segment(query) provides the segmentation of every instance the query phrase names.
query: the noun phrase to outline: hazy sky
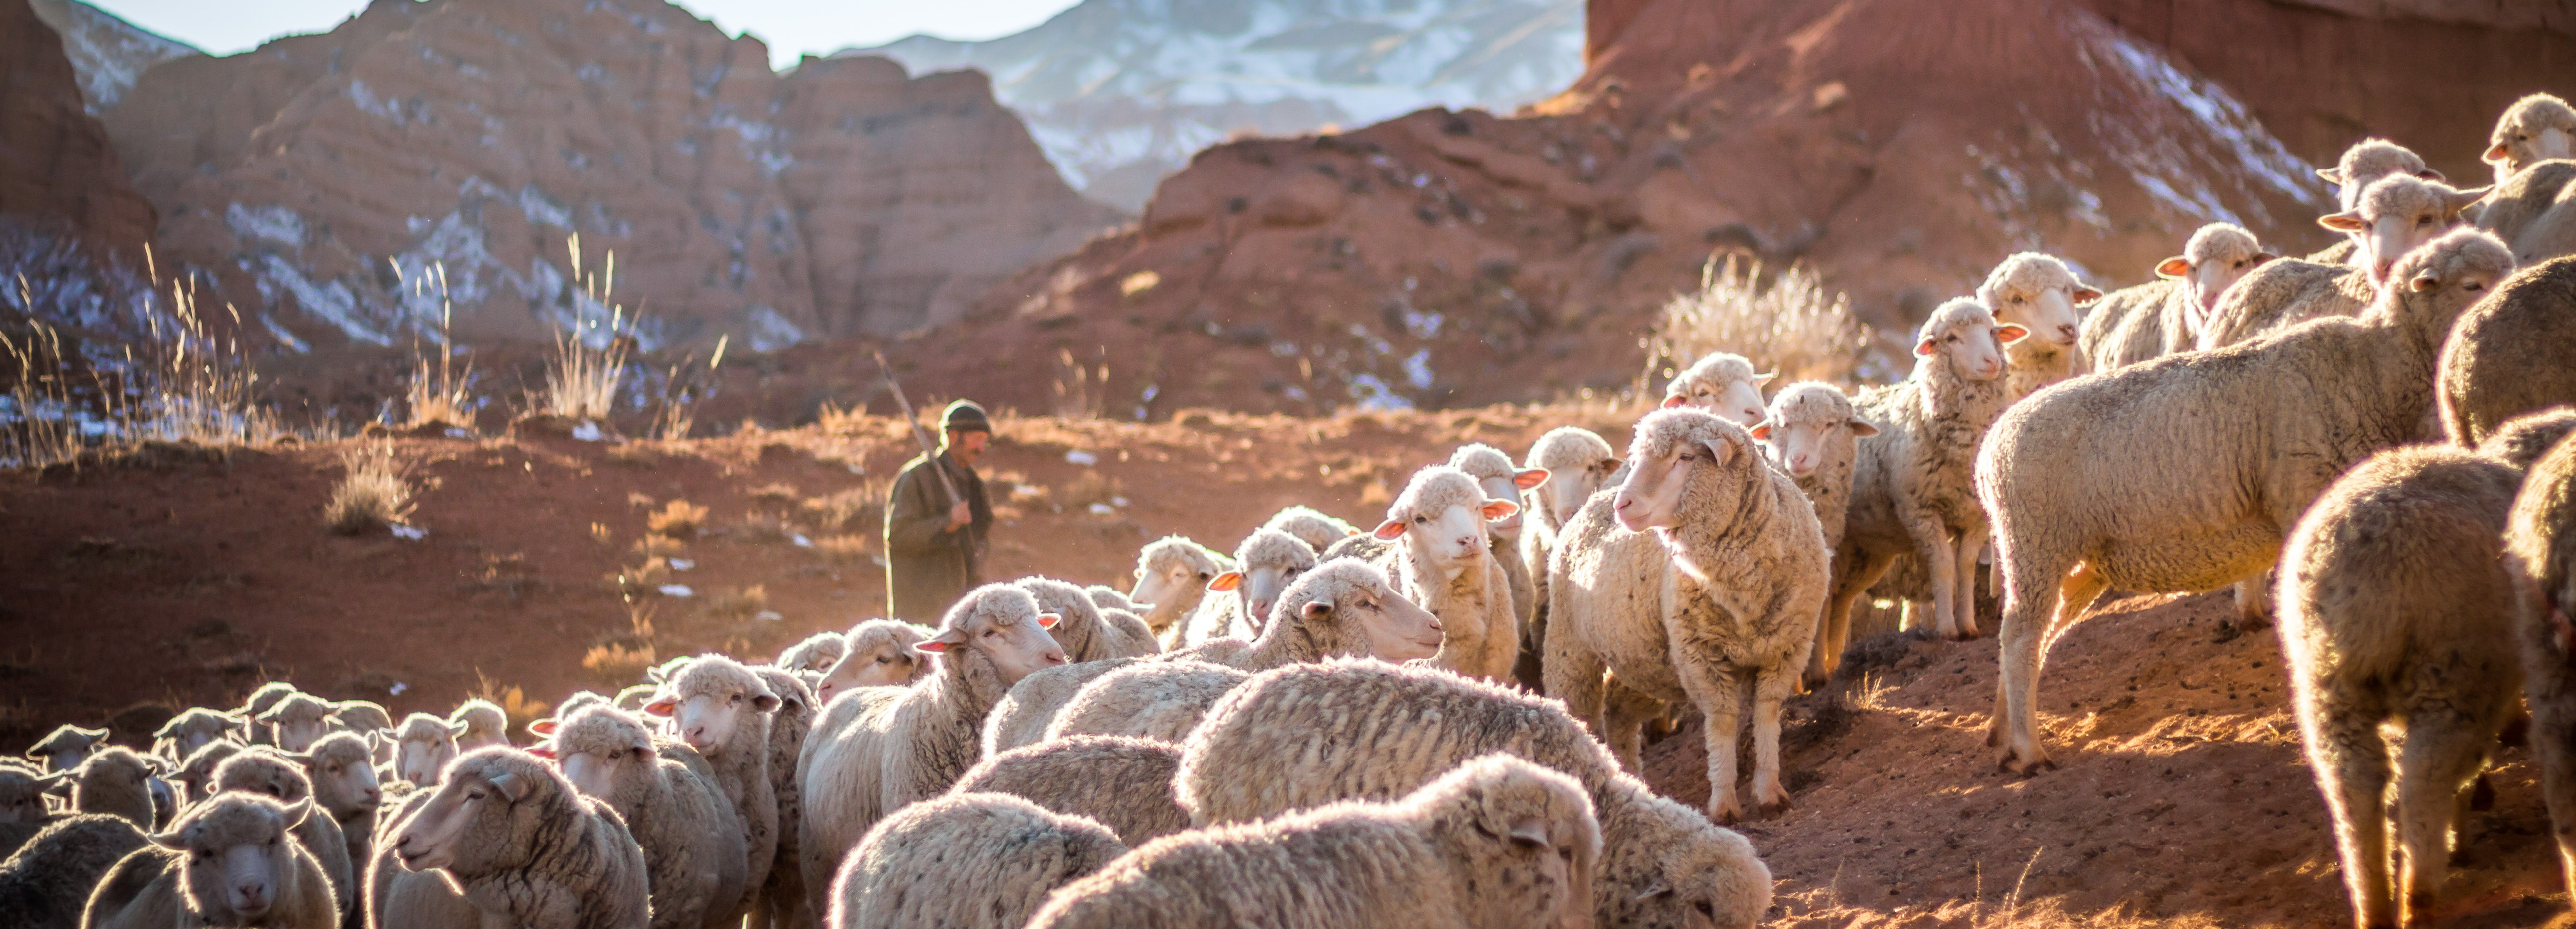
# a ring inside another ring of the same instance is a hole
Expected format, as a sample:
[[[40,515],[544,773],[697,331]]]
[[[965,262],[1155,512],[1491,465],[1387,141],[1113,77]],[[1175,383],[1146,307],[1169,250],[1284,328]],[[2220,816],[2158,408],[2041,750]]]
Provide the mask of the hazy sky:
[[[821,54],[856,45],[874,45],[920,32],[955,39],[986,39],[1022,31],[1075,4],[1076,0],[686,0],[678,5],[714,22],[730,35],[748,31],[769,43],[774,66],[790,65],[803,53]],[[132,23],[218,55],[246,51],[278,35],[324,32],[366,7],[368,0],[87,0]]]

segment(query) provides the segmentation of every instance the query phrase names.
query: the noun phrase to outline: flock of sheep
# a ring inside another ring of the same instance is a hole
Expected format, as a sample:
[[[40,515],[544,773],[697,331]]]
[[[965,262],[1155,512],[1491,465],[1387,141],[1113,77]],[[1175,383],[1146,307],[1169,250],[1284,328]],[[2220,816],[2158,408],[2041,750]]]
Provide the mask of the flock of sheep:
[[[1293,506],[1224,554],[1176,536],[1144,548],[1130,593],[1034,577],[974,589],[932,629],[883,619],[815,637],[759,667],[716,654],[678,659],[616,696],[575,693],[515,747],[500,708],[473,700],[445,719],[263,686],[240,709],[179,714],[142,754],[68,725],[29,751],[47,770],[0,766],[0,923],[25,927],[753,927],[1752,926],[1770,905],[1770,875],[1741,835],[1737,747],[1750,695],[1752,807],[1786,807],[1778,738],[1783,699],[1831,680],[1857,600],[1875,587],[1906,600],[1915,625],[1974,637],[1981,563],[2001,601],[2001,682],[1989,740],[2017,773],[2051,767],[2034,711],[2045,645],[2108,589],[2178,593],[2236,585],[2248,628],[2279,616],[2303,737],[2328,804],[2361,926],[2434,914],[2455,826],[2493,749],[2525,702],[2564,861],[2576,869],[2576,441],[2576,257],[2576,111],[2543,94],[2508,110],[2490,140],[2495,186],[2458,191],[2403,147],[2369,139],[2320,175],[2341,188],[2341,245],[2303,261],[2277,258],[2237,225],[2204,226],[2149,284],[2103,295],[2056,257],[2018,253],[1922,324],[1907,380],[1854,395],[1814,381],[1777,390],[1742,357],[1715,353],[1678,374],[1623,454],[1581,428],[1550,431],[1519,462],[1483,444],[1416,472],[1372,530]],[[1637,776],[1642,731],[1689,708],[1704,716],[1711,796],[1698,808],[1657,797]],[[2403,879],[2391,879],[2387,805],[2393,795]],[[2382,722],[2405,727],[2393,779]]]

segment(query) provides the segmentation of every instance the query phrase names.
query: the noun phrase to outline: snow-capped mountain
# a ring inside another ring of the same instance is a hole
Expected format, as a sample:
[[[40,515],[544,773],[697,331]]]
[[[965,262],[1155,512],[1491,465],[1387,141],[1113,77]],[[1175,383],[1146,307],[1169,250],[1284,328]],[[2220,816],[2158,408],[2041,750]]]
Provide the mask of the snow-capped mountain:
[[[877,54],[894,58],[915,72],[972,67],[991,73],[1000,100],[1023,115],[1040,144],[1070,182],[1092,197],[1131,210],[1139,210],[1159,179],[1186,164],[1192,153],[1241,131],[1290,135],[1332,125],[1355,128],[1428,106],[1479,107],[1503,113],[1566,88],[1582,72],[1583,0],[1087,0],[1039,26],[998,40],[963,42],[920,36],[840,55]]]
[[[116,16],[76,0],[31,0],[30,5],[37,17],[61,34],[65,51],[78,76],[87,111],[94,116],[114,106],[133,85],[142,72],[153,65],[200,52],[197,48],[139,28]]]

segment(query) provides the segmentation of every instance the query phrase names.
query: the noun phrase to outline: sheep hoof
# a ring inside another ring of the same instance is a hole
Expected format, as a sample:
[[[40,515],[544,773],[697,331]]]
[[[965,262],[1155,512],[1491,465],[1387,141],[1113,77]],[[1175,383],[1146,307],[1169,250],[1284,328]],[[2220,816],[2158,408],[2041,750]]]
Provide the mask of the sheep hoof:
[[[2469,807],[2473,812],[2484,812],[2492,810],[2496,801],[2496,792],[2488,775],[2483,772],[2474,778]]]
[[[1830,681],[1830,674],[1809,671],[1802,675],[1800,681],[1801,693],[1812,693],[1823,689]]]
[[[1742,810],[1732,796],[1712,805],[1709,816],[1716,824],[1731,826],[1742,821]]]
[[[1768,817],[1784,813],[1791,809],[1793,805],[1790,798],[1784,790],[1773,797],[1760,801],[1757,806],[1757,812],[1764,817]]]
[[[2057,765],[2044,751],[2033,748],[2025,758],[2024,753],[2008,748],[1999,759],[1999,768],[2013,774],[2023,776],[2033,776],[2043,771],[2056,769]]]

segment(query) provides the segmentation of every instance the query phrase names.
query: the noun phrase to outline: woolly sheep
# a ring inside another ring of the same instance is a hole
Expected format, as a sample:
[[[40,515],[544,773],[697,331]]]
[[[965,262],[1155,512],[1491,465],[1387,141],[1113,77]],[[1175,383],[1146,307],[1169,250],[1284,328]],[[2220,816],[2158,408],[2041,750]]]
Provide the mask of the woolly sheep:
[[[367,860],[377,822],[377,812],[383,797],[369,741],[348,733],[334,733],[316,742],[309,751],[292,757],[303,765],[317,803],[339,826],[345,845],[345,858],[354,869]],[[344,903],[356,904],[354,886],[341,895]],[[353,880],[360,876],[353,870]]]
[[[1195,614],[1211,580],[1230,567],[1223,556],[1183,536],[1169,536],[1146,545],[1139,553],[1134,586],[1128,595],[1132,605],[1146,608],[1142,616],[1166,649],[1179,640],[1187,618]]]
[[[2006,345],[2008,395],[2015,399],[2083,372],[2085,357],[2078,347],[2079,315],[2075,305],[2100,300],[2103,292],[2082,282],[2062,259],[2042,253],[2021,251],[2000,262],[1974,292],[1977,300],[1989,309],[1994,322],[2022,326],[2030,337]]]
[[[2394,175],[2412,176],[2422,180],[2448,182],[2443,173],[2427,167],[2420,155],[2385,139],[2366,138],[2346,149],[2335,167],[2317,170],[2318,176],[2338,187],[2338,209],[2349,212],[2359,205],[2362,192],[2371,184],[2382,178]],[[2347,235],[2335,245],[2307,257],[2307,261],[2325,264],[2348,264],[2359,252],[2359,236]]]
[[[871,829],[836,876],[829,925],[834,929],[1019,929],[1056,889],[1099,870],[1128,850],[1108,829],[1089,819],[1052,812],[1020,798],[998,793],[953,793],[907,806]]]
[[[316,858],[299,845],[281,839],[315,811],[310,799],[286,805],[266,797],[238,793],[220,795],[189,811],[168,831],[148,837],[156,849],[128,856],[101,881],[100,891],[90,902],[82,924],[103,929],[161,929],[168,926],[260,926],[275,929],[337,929],[342,910]],[[116,872],[153,868],[160,873],[128,900],[109,891],[121,882]]]
[[[427,787],[436,783],[445,766],[459,754],[456,738],[464,731],[464,727],[425,713],[413,713],[406,717],[395,731],[396,752],[393,773],[397,778],[418,787]]]
[[[2520,99],[2502,114],[2490,136],[2490,146],[2482,153],[2482,160],[2490,164],[2500,185],[2540,160],[2576,158],[2576,110],[2559,97],[2546,93],[2536,93]]]
[[[1841,546],[1860,439],[1878,435],[1877,427],[1860,418],[1850,399],[1835,385],[1810,381],[1791,384],[1775,395],[1762,420],[1747,432],[1762,443],[1769,463],[1790,477],[1811,505],[1828,553]],[[1828,630],[1820,603],[1817,631],[1804,680],[1808,687],[1822,686],[1831,675],[1825,654],[1840,655],[1845,642],[1825,635],[1829,631],[1846,634],[1848,630]]]
[[[846,655],[847,641],[842,633],[827,630],[814,634],[782,651],[774,662],[775,666],[792,672],[805,671],[826,671]]]
[[[764,884],[775,862],[779,836],[777,789],[770,773],[772,716],[783,703],[756,671],[723,655],[708,654],[694,657],[668,676],[656,697],[642,708],[645,716],[666,721],[682,742],[705,758],[712,770],[717,787],[731,804],[746,834],[747,873],[751,887]],[[750,905],[748,898],[730,915],[737,916]]]
[[[2362,243],[2349,266],[2299,261],[2268,262],[2224,294],[2202,328],[2197,350],[2210,351],[2322,317],[2354,315],[2370,305],[2397,258],[2459,225],[2461,211],[2485,193],[2485,188],[2464,192],[2402,174],[2375,181],[2362,195],[2358,208],[2320,218],[2322,226],[2349,231]]]
[[[470,752],[483,747],[509,745],[507,714],[501,707],[487,700],[477,698],[465,701],[456,708],[449,717],[450,721],[464,728],[455,738],[459,752]]]
[[[2498,183],[2477,210],[2476,225],[2495,233],[2511,247],[2519,263],[2529,265],[2576,252],[2576,161],[2560,160],[2542,161]]]
[[[931,656],[919,650],[918,644],[935,634],[935,629],[891,619],[871,619],[853,628],[846,636],[847,652],[813,687],[818,707],[827,706],[835,695],[856,687],[909,685],[927,676],[932,670]]]
[[[66,771],[81,767],[96,747],[105,742],[110,733],[106,728],[91,729],[67,724],[57,728],[26,750],[26,757],[41,760],[47,773]]]
[[[2455,189],[2442,182],[2401,175],[2381,178],[2364,189],[2355,208],[2319,217],[2319,225],[2355,235],[2358,243],[2353,264],[2369,272],[2369,280],[2374,286],[2386,282],[2397,259],[2462,223],[2462,212],[2488,194],[2490,188]]]
[[[1523,503],[1527,492],[1543,487],[1549,479],[1549,472],[1542,468],[1516,466],[1503,451],[1481,443],[1471,443],[1457,449],[1448,463],[1474,477],[1488,498]],[[1536,609],[1536,591],[1533,576],[1518,554],[1524,514],[1518,511],[1488,524],[1490,545],[1495,561],[1504,568],[1512,599],[1516,631],[1529,627]]]
[[[2557,404],[2576,403],[2576,345],[2576,257],[2556,259],[2515,274],[2463,314],[2441,351],[2438,380],[2441,420],[2451,441],[2464,446],[2483,441],[2511,417]]]
[[[819,707],[819,701],[801,681],[778,668],[758,667],[753,669],[781,703],[770,715],[767,769],[778,809],[776,848],[766,880],[752,889],[757,895],[751,917],[753,926],[777,925],[781,929],[802,929],[816,924],[810,898],[797,863],[801,860],[802,794],[796,779],[796,762]]]
[[[2337,473],[2370,453],[2417,438],[2431,412],[2434,353],[2465,306],[2512,269],[2511,257],[2491,234],[2459,229],[2400,260],[2392,284],[2360,318],[2321,320],[2220,351],[2178,355],[2073,382],[2011,407],[1988,435],[1976,461],[1977,494],[1995,522],[2004,587],[1999,704],[1989,736],[2008,769],[2023,773],[2052,764],[2036,735],[2036,686],[2043,640],[2076,619],[2109,587],[2145,592],[2205,591],[2256,576],[2276,562],[2282,537]],[[2248,624],[2259,622],[2259,600],[2242,606]]]
[[[1220,696],[1251,677],[1250,672],[1219,664],[1185,659],[1139,663],[1119,669],[1090,682],[1057,714],[1046,730],[1043,742],[1078,735],[1133,736],[1175,742],[1182,740]]]
[[[330,718],[335,709],[334,705],[306,693],[289,694],[259,716],[258,720],[271,726],[274,733],[274,746],[290,752],[300,752],[331,731]]]
[[[2155,268],[2156,280],[2110,293],[2092,305],[2082,324],[2078,344],[2092,371],[2106,371],[2170,354],[2196,349],[2204,325],[2224,292],[2252,271],[2279,256],[2261,245],[2252,233],[2232,223],[2216,222],[2199,227],[2187,242],[2183,254],[2160,262]]]
[[[1985,306],[1968,297],[1943,303],[1927,320],[1914,342],[1915,367],[1906,382],[1866,390],[1853,402],[1859,418],[1880,428],[1879,434],[1858,440],[1852,487],[1841,544],[1831,562],[1835,578],[1821,639],[1828,643],[1846,640],[1853,605],[1900,555],[1913,555],[1929,569],[1935,626],[1945,638],[1975,636],[1974,578],[1977,555],[1988,535],[1988,522],[1970,483],[1970,471],[1981,437],[2012,400],[2002,379],[2004,346],[2027,335],[2021,326],[1994,323]],[[1839,664],[1839,653],[1826,653],[1820,669],[1828,675]]]
[[[1333,543],[1350,536],[1359,534],[1361,530],[1349,523],[1303,505],[1292,505],[1280,510],[1259,528],[1279,530],[1301,540],[1319,554]]]
[[[1532,605],[1520,628],[1520,653],[1514,668],[1514,679],[1535,691],[1543,687],[1542,663],[1549,593],[1547,578],[1549,560],[1564,526],[1593,494],[1607,484],[1623,464],[1609,444],[1594,432],[1576,427],[1559,427],[1545,434],[1532,446],[1523,465],[1528,468],[1548,471],[1550,479],[1523,494],[1530,521],[1521,534],[1518,554],[1523,570],[1531,579]]]
[[[411,818],[395,838],[393,850],[408,871],[443,870],[486,920],[539,929],[644,929],[650,920],[646,870],[640,847],[605,801],[584,798],[557,771],[529,753],[505,747],[486,747],[463,755],[451,766],[444,784]]]
[[[2485,766],[2486,753],[2515,709],[2520,673],[2510,632],[2513,587],[2502,561],[2503,531],[2522,477],[2519,469],[2503,461],[2439,445],[2392,448],[2361,462],[2320,495],[2289,537],[2280,569],[2281,631],[2303,743],[2332,816],[2345,879],[2362,926],[2396,925],[2384,815],[2391,780],[2389,746],[2379,727],[2396,721],[2405,731],[2395,784],[2398,843],[2403,847],[2406,923],[2422,922],[2444,883],[2458,795]]]
[[[214,793],[214,773],[223,761],[246,750],[250,747],[226,740],[208,744],[189,756],[170,777],[184,787],[184,801],[188,803],[200,802]]]
[[[364,909],[368,929],[450,929],[481,924],[478,912],[444,877],[435,872],[415,872],[404,869],[394,849],[395,841],[436,791],[414,791],[386,820],[369,858]]]
[[[1518,653],[1518,630],[1506,573],[1489,544],[1486,525],[1518,512],[1518,502],[1488,498],[1476,479],[1454,466],[1434,465],[1418,470],[1388,508],[1385,521],[1371,535],[1380,541],[1405,543],[1390,552],[1388,573],[1402,592],[1436,616],[1443,635],[1435,664],[1490,680],[1508,680]]]
[[[252,793],[284,803],[299,803],[314,800],[314,786],[299,757],[265,747],[233,755],[215,768],[213,791],[217,796],[230,792]],[[334,899],[346,903],[355,903],[356,875],[344,829],[316,803],[316,815],[301,818],[291,829],[293,835],[316,860],[331,887]]]
[[[1101,927],[1187,927],[1258,922],[1283,927],[1374,926],[1588,928],[1594,868],[1601,854],[1601,831],[1586,793],[1574,779],[1504,754],[1480,756],[1392,803],[1344,802],[1261,821],[1160,838],[1058,893],[1030,923],[1032,929]]]
[[[380,705],[365,700],[345,700],[333,704],[334,710],[329,718],[332,730],[363,736],[379,736],[391,730],[393,720],[389,712]],[[375,762],[382,764],[390,761],[392,747],[389,741],[380,740],[371,745]]]
[[[692,749],[655,740],[644,720],[609,706],[588,707],[564,719],[550,739],[552,756],[565,777],[581,794],[601,801],[616,812],[642,850],[654,927],[712,927],[727,923],[751,888],[746,864],[748,853],[744,827],[717,781],[713,768]]]
[[[2576,442],[2563,441],[2531,467],[2511,509],[2505,534],[2505,563],[2515,590],[2514,638],[2523,671],[2524,693],[2532,720],[2530,735],[2532,753],[2541,768],[2540,786],[2552,823],[2563,877],[2576,887],[2576,627],[2568,617],[2576,611]]]
[[[1075,735],[1006,751],[983,760],[958,780],[951,793],[1000,793],[1019,797],[1055,812],[1089,818],[1108,828],[1130,847],[1190,828],[1190,816],[1179,804],[1172,784],[1181,760],[1181,747],[1174,742],[1122,736]]]
[[[299,692],[293,685],[282,681],[271,681],[260,686],[247,696],[243,706],[234,711],[234,715],[249,721],[250,741],[252,745],[271,746],[276,745],[274,727],[259,718],[282,700]]]
[[[613,705],[612,699],[594,691],[582,690],[571,693],[554,708],[554,715],[532,720],[526,725],[527,731],[541,740],[552,735],[556,731],[560,721],[588,707]],[[647,674],[655,688],[656,695],[665,675],[683,666],[692,657],[684,656],[647,670]],[[641,712],[641,703],[631,712]]]
[[[1083,588],[1065,581],[1032,575],[1012,582],[1031,593],[1041,612],[1059,615],[1059,622],[1049,630],[1070,662],[1092,661],[1154,653],[1158,648],[1150,629],[1130,614],[1105,612],[1093,603]]]
[[[1059,617],[1041,613],[1027,591],[1008,584],[987,584],[970,592],[948,611],[936,636],[919,644],[921,649],[939,656],[935,673],[910,687],[853,688],[827,705],[809,735],[798,760],[798,782],[805,805],[801,831],[803,876],[818,913],[829,908],[828,890],[842,858],[879,821],[902,806],[941,793],[977,760],[979,728],[988,712],[1015,683],[1035,670],[1064,663],[1064,653],[1047,632]]]
[[[46,800],[47,782],[34,770],[10,761],[0,761],[0,824],[42,824],[48,820],[49,812]]]
[[[1730,353],[1719,352],[1706,355],[1675,376],[1667,386],[1661,406],[1665,408],[1688,406],[1700,408],[1748,425],[1762,416],[1763,402],[1759,388],[1775,377],[1777,372],[1756,374],[1749,359]]]
[[[1182,767],[1175,780],[1181,801],[1199,826],[1247,822],[1342,800],[1387,800],[1428,783],[1477,756],[1503,751],[1571,776],[1588,789],[1600,823],[1605,852],[1593,876],[1594,921],[1600,926],[1705,926],[1750,929],[1770,905],[1772,880],[1748,841],[1689,807],[1657,796],[1640,781],[1619,772],[1616,762],[1559,703],[1436,669],[1400,667],[1369,659],[1335,659],[1265,671],[1223,699],[1184,745]]]
[[[153,753],[175,763],[182,761],[207,744],[220,739],[243,736],[248,726],[243,719],[221,711],[199,708],[191,708],[178,714],[153,733]]]
[[[123,858],[148,844],[144,833],[125,818],[105,815],[73,815],[47,825],[22,848],[0,862],[0,925],[30,929],[79,929],[87,900],[103,876]]]
[[[1297,576],[1317,565],[1317,553],[1302,540],[1278,530],[1258,528],[1239,543],[1232,557],[1232,567],[1213,578],[1206,587],[1213,596],[1205,596],[1176,645],[1191,646],[1222,638],[1249,639],[1259,635],[1279,594]]]
[[[156,823],[149,781],[163,769],[160,760],[119,746],[109,746],[91,753],[78,768],[53,772],[41,780],[46,784],[68,786],[73,812],[119,815],[133,822],[140,828],[150,828]]]
[[[1042,741],[1054,717],[1089,683],[1122,668],[1157,659],[1148,657],[1067,664],[1037,669],[1014,684],[993,707],[979,727],[978,742],[984,757]],[[1240,640],[1224,639],[1183,650],[1189,653],[1203,655],[1239,648]],[[1176,657],[1183,653],[1174,651],[1161,657]]]

